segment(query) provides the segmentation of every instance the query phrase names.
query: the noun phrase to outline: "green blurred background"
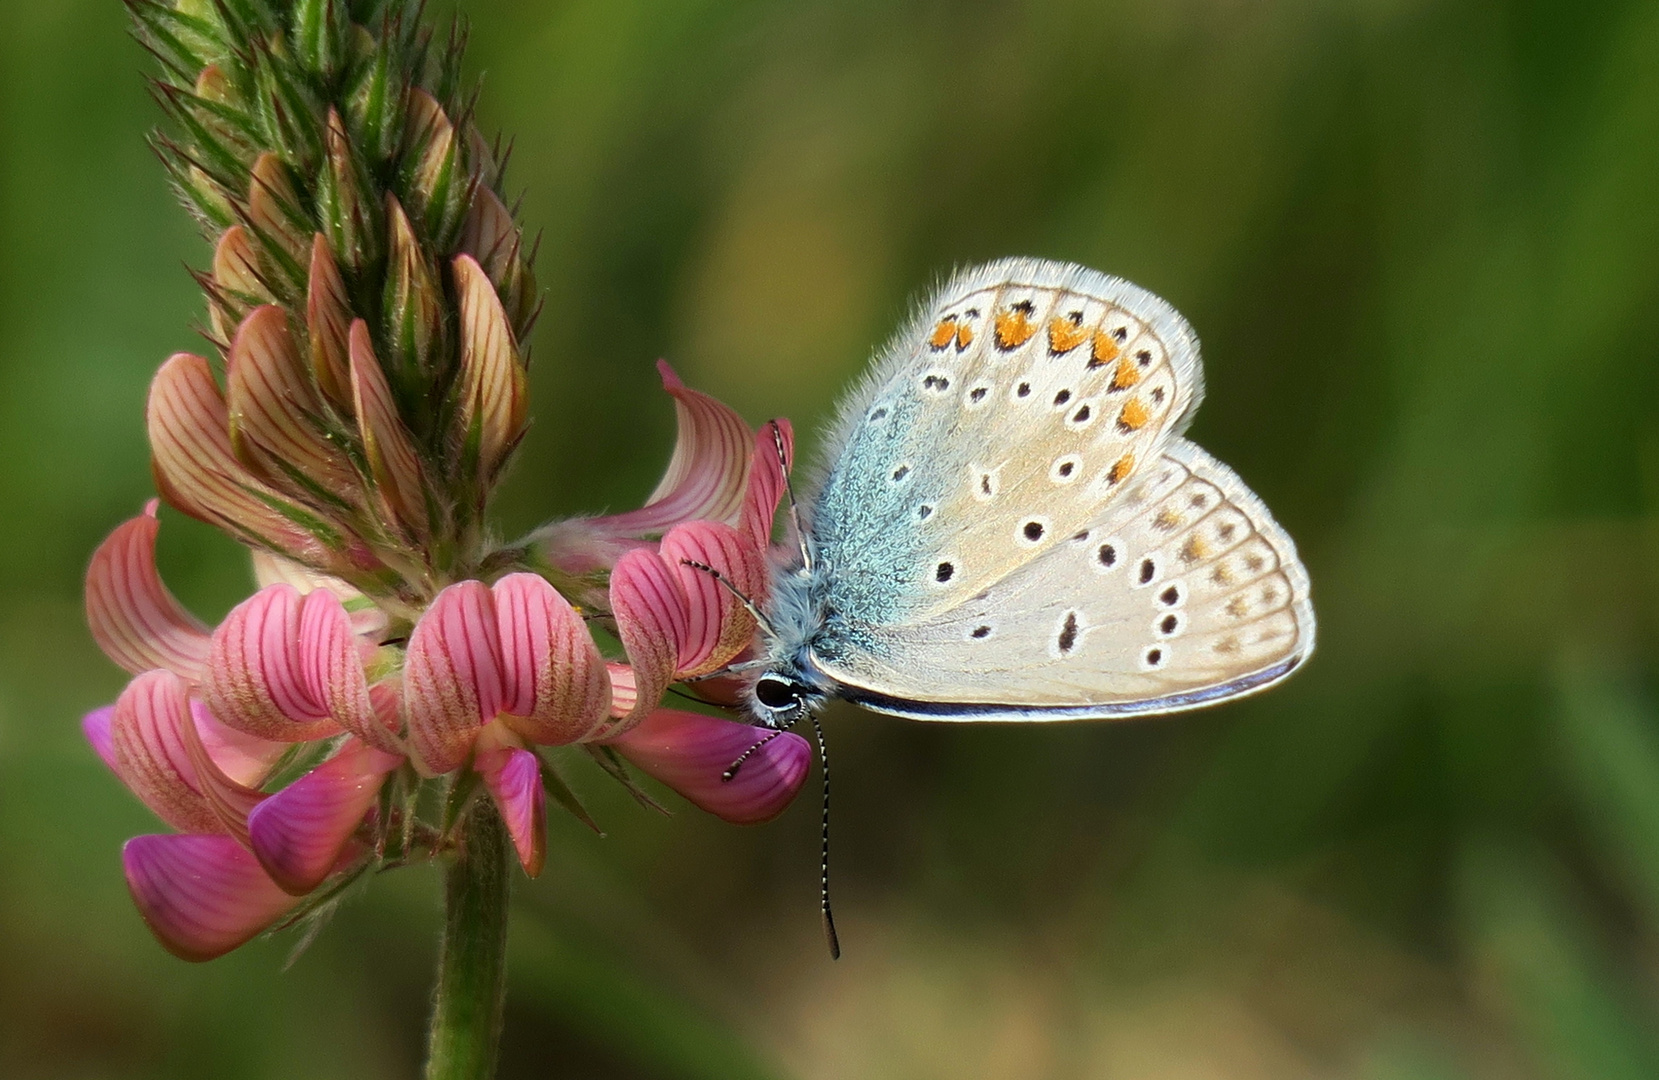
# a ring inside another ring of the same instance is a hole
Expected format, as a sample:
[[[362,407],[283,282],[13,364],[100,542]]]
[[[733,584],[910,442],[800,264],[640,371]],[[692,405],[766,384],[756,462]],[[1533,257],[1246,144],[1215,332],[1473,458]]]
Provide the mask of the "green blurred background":
[[[468,2],[485,124],[517,137],[509,186],[522,187],[548,301],[535,338],[534,428],[500,508],[508,532],[558,514],[633,506],[650,488],[671,443],[672,414],[651,367],[659,355],[755,420],[788,414],[810,435],[919,290],[956,264],[1016,253],[1076,260],[1144,283],[1179,306],[1204,336],[1210,394],[1192,434],[1244,475],[1303,546],[1322,623],[1320,654],[1276,693],[1198,715],[1112,726],[934,728],[838,709],[827,718],[836,762],[836,883],[845,959],[826,959],[816,915],[817,806],[811,790],[776,824],[740,831],[683,806],[668,820],[643,812],[595,772],[576,776],[608,836],[555,819],[546,874],[516,892],[503,1078],[1538,1079],[1659,1076],[1659,726],[1654,621],[1659,582],[1659,6],[1612,0],[1144,0],[1125,2]],[[183,266],[208,259],[142,140],[157,117],[139,78],[147,63],[113,0],[0,1],[0,1008],[0,1076],[11,1078],[394,1078],[414,1075],[439,915],[436,874],[412,869],[373,882],[290,967],[291,940],[258,943],[204,967],[179,963],[156,947],[127,901],[116,854],[122,838],[157,826],[82,744],[77,719],[123,683],[82,629],[79,580],[93,545],[151,493],[141,422],[146,380],[169,351],[194,347],[203,305]],[[215,533],[165,514],[163,571],[188,604],[215,618],[249,589],[245,555]]]

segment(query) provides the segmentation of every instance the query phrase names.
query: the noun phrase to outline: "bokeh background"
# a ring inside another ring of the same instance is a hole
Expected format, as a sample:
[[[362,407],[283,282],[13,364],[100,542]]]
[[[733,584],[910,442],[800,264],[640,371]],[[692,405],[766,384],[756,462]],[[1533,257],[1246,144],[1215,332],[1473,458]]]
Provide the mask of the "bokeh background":
[[[836,768],[835,879],[845,959],[826,959],[816,915],[817,804],[811,788],[779,822],[741,831],[683,806],[668,820],[644,812],[595,772],[575,777],[608,835],[556,819],[546,874],[516,893],[503,1078],[1106,1078],[1110,1080],[1618,1080],[1659,1075],[1659,655],[1659,7],[1637,0],[1142,0],[1116,3],[871,0],[477,0],[468,3],[486,124],[509,133],[548,301],[535,338],[534,427],[500,509],[505,532],[560,514],[636,505],[668,452],[673,416],[651,368],[659,355],[755,420],[784,413],[810,434],[917,293],[954,265],[1018,252],[1075,260],[1140,281],[1183,309],[1204,338],[1210,393],[1192,433],[1259,490],[1303,548],[1323,627],[1316,661],[1276,693],[1174,720],[1055,727],[928,727],[837,708],[827,719]],[[93,545],[150,494],[141,412],[147,379],[169,351],[195,347],[202,302],[184,269],[208,258],[142,141],[156,117],[114,0],[0,1],[0,1076],[14,1079],[412,1077],[439,921],[436,873],[410,869],[374,882],[292,963],[293,940],[262,941],[205,967],[178,963],[155,946],[125,897],[117,845],[156,825],[82,744],[77,719],[122,685],[81,626],[79,580]],[[249,588],[245,555],[205,527],[165,514],[163,571],[187,603],[215,618]]]

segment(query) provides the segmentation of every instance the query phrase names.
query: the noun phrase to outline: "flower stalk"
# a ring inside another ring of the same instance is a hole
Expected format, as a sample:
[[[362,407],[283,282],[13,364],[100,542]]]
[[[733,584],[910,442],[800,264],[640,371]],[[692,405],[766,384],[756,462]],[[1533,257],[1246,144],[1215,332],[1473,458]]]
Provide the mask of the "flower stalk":
[[[445,871],[445,922],[434,988],[424,1080],[485,1080],[494,1075],[506,988],[510,845],[500,818],[488,800],[476,800],[462,821],[456,850]]]

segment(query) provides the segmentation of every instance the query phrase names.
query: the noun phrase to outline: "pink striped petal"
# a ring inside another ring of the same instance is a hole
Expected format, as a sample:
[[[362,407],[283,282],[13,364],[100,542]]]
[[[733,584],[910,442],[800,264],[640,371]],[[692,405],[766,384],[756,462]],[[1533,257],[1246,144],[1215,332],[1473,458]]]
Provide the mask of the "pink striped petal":
[[[159,525],[156,500],[149,501],[143,514],[122,524],[96,549],[88,569],[85,590],[86,614],[93,638],[113,661],[133,674],[162,667],[193,681],[201,677],[209,652],[209,629],[182,607],[162,582],[155,566],[155,546]]]
[[[677,523],[693,520],[712,520],[735,524],[741,521],[753,439],[746,423],[732,409],[711,396],[686,388],[664,360],[658,364],[665,388],[675,399],[679,434],[667,471],[643,509],[593,520],[594,526],[612,534],[635,536],[660,533]]]
[[[318,233],[313,236],[308,283],[306,317],[311,369],[319,387],[329,400],[350,416],[352,397],[348,352],[348,337],[351,315],[349,300],[334,256],[323,234]],[[339,122],[337,117],[331,117],[331,124]]]
[[[527,418],[528,394],[525,371],[494,284],[470,254],[455,257],[452,266],[459,307],[461,359],[461,439],[470,442],[476,427],[480,475],[486,482],[494,476],[523,435]]]
[[[186,961],[204,961],[223,955],[267,929],[299,901],[279,888],[263,870],[253,854],[226,835],[138,835],[123,846],[122,859],[128,886],[141,916],[164,948]]]
[[[341,727],[381,750],[401,756],[403,749],[394,732],[383,722],[372,701],[363,666],[363,652],[339,597],[328,589],[318,589],[304,595],[300,603],[299,634],[296,647],[307,688]]]
[[[210,318],[216,338],[227,342],[234,334],[236,325],[250,307],[273,301],[259,265],[259,260],[247,231],[242,225],[233,225],[222,233],[215,246],[211,272],[214,287],[211,298]]]
[[[116,773],[147,806],[174,827],[191,832],[227,832],[239,838],[245,835],[246,815],[263,796],[226,776],[210,758],[198,732],[186,685],[173,673],[157,670],[136,677],[117,700],[110,719],[109,742]]]
[[[352,739],[332,758],[256,806],[248,818],[249,843],[263,868],[282,889],[297,896],[310,892],[334,870],[349,841],[373,805],[386,776],[404,760]]]
[[[411,437],[403,422],[383,370],[376,357],[366,323],[360,319],[353,322],[349,332],[349,364],[354,407],[367,461],[378,491],[391,515],[416,537],[424,536],[428,527],[424,474]]]
[[[781,418],[762,425],[755,438],[753,458],[746,491],[741,528],[759,550],[764,551],[770,547],[774,519],[785,488],[786,469],[793,466],[793,434],[790,422]],[[780,461],[778,447],[781,440],[784,458]]]
[[[663,537],[659,557],[673,569],[687,602],[688,626],[680,644],[676,668],[677,677],[697,676],[719,669],[754,641],[756,621],[736,594],[741,594],[758,604],[764,601],[767,570],[762,550],[732,526],[700,520],[676,526]],[[711,568],[724,579],[725,585],[709,572],[688,563],[698,563]]]
[[[500,713],[503,696],[500,641],[493,594],[482,582],[471,580],[452,585],[440,592],[416,626],[409,641],[403,676],[403,691],[411,744],[421,768],[434,775],[448,772],[465,762],[480,727]]]
[[[700,808],[735,824],[754,824],[773,819],[785,809],[805,780],[810,764],[810,745],[801,737],[789,732],[774,733],[746,725],[679,710],[658,709],[637,726],[611,741],[634,766],[673,789]],[[721,776],[741,754],[770,735],[774,736],[759,750],[752,754],[729,782]]]
[[[118,773],[112,738],[111,727],[115,708],[113,704],[95,709],[85,715],[82,721],[83,734],[105,765]]]
[[[357,473],[342,453],[326,438],[318,425],[323,404],[313,385],[313,376],[290,332],[286,310],[273,304],[254,308],[239,326],[226,360],[226,396],[231,444],[239,460],[276,487],[307,501],[353,503],[359,490]]]
[[[538,574],[518,573],[501,578],[493,587],[502,661],[503,693],[501,707],[511,728],[530,741],[545,745],[563,745],[581,740],[604,720],[612,692],[604,662],[585,625],[562,595]]]
[[[272,507],[285,501],[245,469],[233,455],[228,430],[228,409],[205,358],[180,352],[164,363],[152,381],[147,408],[147,424],[155,483],[166,501],[181,511],[224,530],[250,544],[276,550],[314,566],[331,566],[339,561],[331,549]]]
[[[545,792],[541,781],[540,764],[535,754],[522,748],[500,747],[479,751],[474,761],[474,768],[479,774],[497,806],[525,872],[531,877],[539,876],[545,857]]]
[[[187,740],[187,732],[194,732],[185,685],[172,673],[158,670],[139,675],[124,690],[113,707],[109,734],[115,772],[142,802],[168,824],[181,831],[211,833],[225,832],[225,825],[204,796]]]
[[[638,694],[634,670],[626,664],[614,662],[607,662],[606,667],[612,691],[611,702],[608,714],[611,718],[621,718],[633,713]],[[602,728],[596,735],[600,735],[604,733]],[[585,741],[597,741],[591,738]]]
[[[610,737],[635,724],[658,703],[673,677],[681,647],[690,629],[686,597],[678,585],[676,573],[653,551],[637,550],[624,555],[613,571],[610,584],[611,608],[633,673],[634,701],[629,712],[601,728],[600,737]]]
[[[301,596],[291,585],[279,584],[264,588],[231,611],[213,634],[208,676],[203,685],[204,698],[216,716],[228,725],[259,738],[289,742],[306,741],[338,733],[342,724],[330,713],[325,689],[317,684],[324,665],[308,661],[301,643]],[[360,665],[356,677],[363,679]]]

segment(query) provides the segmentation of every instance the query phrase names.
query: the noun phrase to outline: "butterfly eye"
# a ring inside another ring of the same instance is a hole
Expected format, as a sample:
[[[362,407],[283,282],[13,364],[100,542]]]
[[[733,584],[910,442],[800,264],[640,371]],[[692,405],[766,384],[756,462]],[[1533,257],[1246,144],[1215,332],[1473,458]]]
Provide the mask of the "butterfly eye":
[[[780,677],[766,676],[757,681],[754,692],[757,700],[768,709],[779,710],[793,707],[799,704],[801,698],[799,685]]]

